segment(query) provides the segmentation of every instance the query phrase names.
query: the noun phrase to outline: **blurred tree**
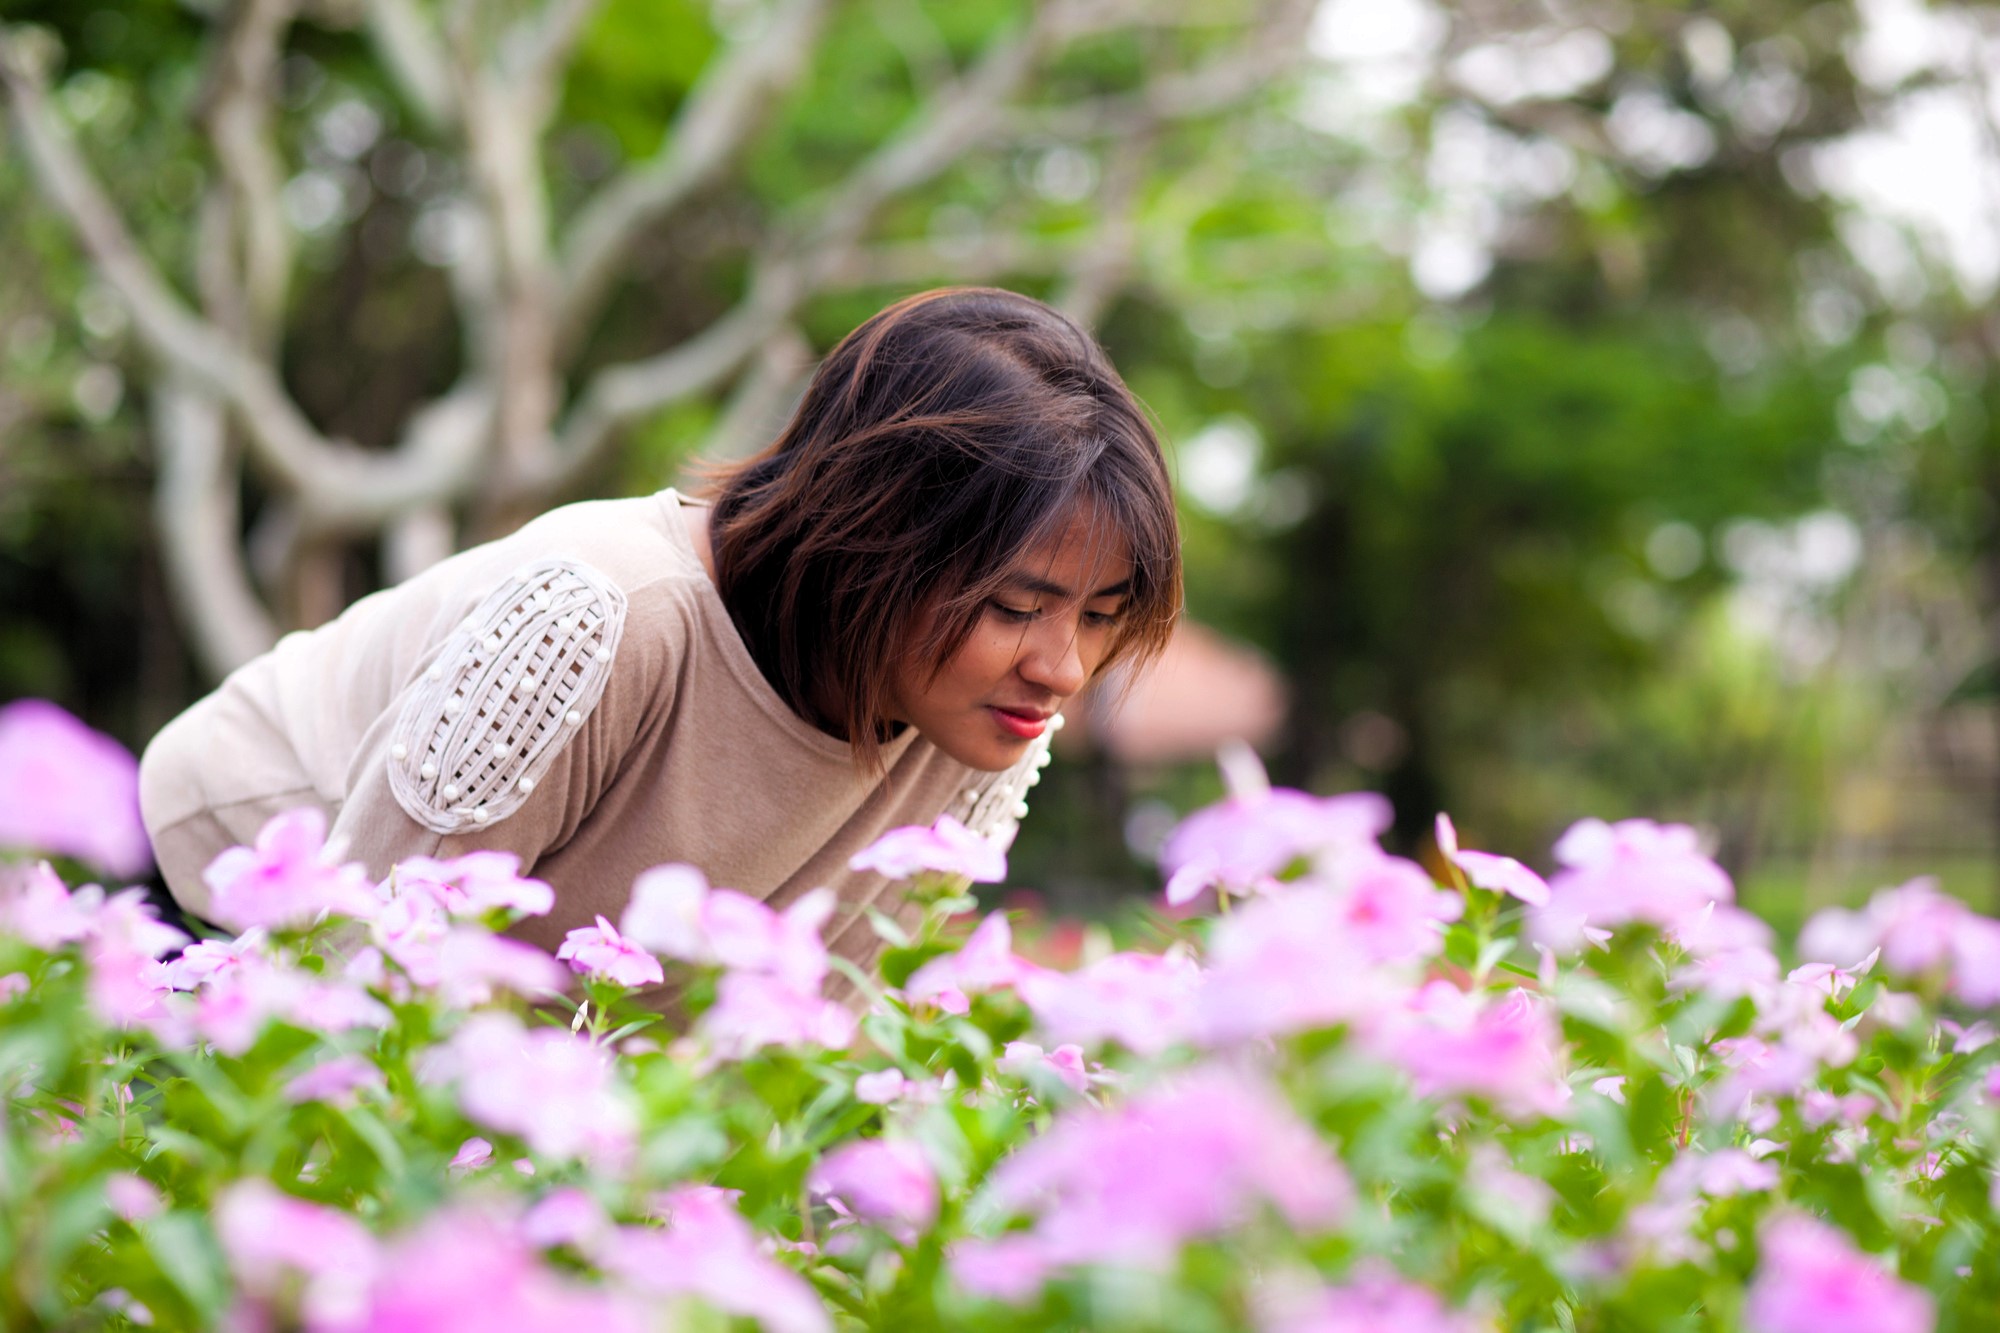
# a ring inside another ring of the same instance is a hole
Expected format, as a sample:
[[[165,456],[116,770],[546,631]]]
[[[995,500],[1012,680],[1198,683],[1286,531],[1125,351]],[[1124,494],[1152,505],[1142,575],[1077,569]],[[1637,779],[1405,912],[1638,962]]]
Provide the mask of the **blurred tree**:
[[[1036,274],[1087,319],[1117,287],[1132,259],[1131,203],[1174,125],[1224,114],[1297,61],[1310,3],[1156,5],[1087,0],[936,6],[796,0],[700,7],[683,0],[474,0],[431,7],[420,0],[236,0],[199,15],[141,5],[138,18],[162,40],[56,80],[63,39],[74,51],[130,19],[53,3],[0,30],[0,75],[38,190],[64,221],[143,348],[159,545],[178,609],[208,670],[220,673],[268,646],[280,625],[317,623],[353,595],[347,553],[380,537],[379,576],[393,579],[471,539],[501,531],[596,477],[627,429],[734,382],[734,397],[713,420],[721,453],[761,431],[811,356],[808,303],[834,292],[905,287],[941,274]],[[186,122],[196,140],[169,160],[194,165],[181,215],[148,225],[156,200],[121,198],[148,176],[105,182],[79,132],[90,88],[139,103],[132,119]],[[1005,169],[1026,150],[1035,189],[1016,190]],[[244,467],[256,516],[244,554]]]

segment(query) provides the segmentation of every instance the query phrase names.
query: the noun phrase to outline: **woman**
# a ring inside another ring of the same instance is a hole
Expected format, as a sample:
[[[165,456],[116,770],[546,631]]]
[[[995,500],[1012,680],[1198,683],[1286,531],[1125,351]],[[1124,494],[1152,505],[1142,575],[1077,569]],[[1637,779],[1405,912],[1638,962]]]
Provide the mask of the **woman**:
[[[1156,433],[1095,342],[1064,317],[1032,299],[993,289],[949,289],[908,298],[866,321],[828,356],[778,441],[720,476],[708,505],[677,494],[569,505],[360,602],[322,629],[291,634],[162,731],[142,759],[142,808],[167,884],[187,912],[203,914],[205,864],[285,809],[316,804],[330,821],[329,852],[383,875],[402,858],[504,849],[556,889],[556,909],[517,932],[549,949],[600,913],[615,920],[639,871],[677,860],[780,908],[819,884],[835,885],[845,910],[827,929],[834,950],[861,961],[873,948],[864,910],[884,892],[880,876],[851,872],[848,859],[888,829],[953,814],[989,836],[1008,839],[1066,700],[1112,660],[1157,654],[1180,608],[1179,542],[1167,473]]]

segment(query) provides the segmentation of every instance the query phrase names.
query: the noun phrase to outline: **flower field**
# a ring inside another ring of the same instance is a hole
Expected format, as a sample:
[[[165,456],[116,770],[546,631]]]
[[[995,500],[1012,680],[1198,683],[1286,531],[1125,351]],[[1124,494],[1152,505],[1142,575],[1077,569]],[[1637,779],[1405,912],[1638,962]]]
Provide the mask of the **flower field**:
[[[186,944],[131,891],[106,891],[24,855],[0,869],[0,1326],[365,1330],[1251,1329],[1266,1333],[1749,1329],[1764,1333],[1912,1333],[2000,1328],[1999,925],[1918,881],[1814,918],[1793,945],[1735,906],[1730,880],[1683,827],[1582,820],[1554,846],[1549,877],[1437,830],[1442,878],[1379,847],[1389,812],[1379,798],[1267,790],[1253,764],[1235,763],[1229,798],[1186,819],[1165,846],[1163,902],[1134,950],[1093,942],[1067,971],[1023,958],[1005,914],[975,918],[966,885],[1003,875],[999,855],[952,824],[893,832],[856,861],[904,880],[927,910],[914,931],[877,917],[885,949],[869,975],[826,953],[821,937],[843,909],[823,890],[778,911],[675,865],[642,875],[623,918],[577,931],[554,958],[501,933],[552,895],[500,853],[402,864],[385,884],[324,859],[317,815],[284,815],[207,872],[224,937]],[[134,872],[121,757],[54,709],[0,709],[0,845],[122,875]],[[671,1024],[640,999],[662,985],[677,997]]]

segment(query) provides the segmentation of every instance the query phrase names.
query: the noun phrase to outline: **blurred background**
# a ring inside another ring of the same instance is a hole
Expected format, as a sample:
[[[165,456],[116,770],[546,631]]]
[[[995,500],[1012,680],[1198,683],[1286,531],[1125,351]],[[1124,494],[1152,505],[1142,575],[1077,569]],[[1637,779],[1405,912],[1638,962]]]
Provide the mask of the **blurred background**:
[[[768,439],[817,354],[890,298],[944,282],[997,282],[1052,299],[1096,329],[1173,444],[1184,509],[1191,623],[1160,673],[1083,706],[1014,854],[1014,881],[1086,912],[1159,883],[1148,859],[1176,814],[1217,793],[1216,742],[1248,736],[1283,783],[1388,793],[1406,850],[1448,808],[1468,842],[1545,865],[1549,841],[1581,814],[1692,820],[1710,837],[1749,905],[1780,922],[1924,871],[1988,910],[2000,901],[2000,316],[2000,11],[1899,0],[1680,4],[1624,0],[248,0],[4,0],[0,45],[7,89],[0,174],[0,697],[48,696],[134,745],[273,637],[565,499],[647,492]]]

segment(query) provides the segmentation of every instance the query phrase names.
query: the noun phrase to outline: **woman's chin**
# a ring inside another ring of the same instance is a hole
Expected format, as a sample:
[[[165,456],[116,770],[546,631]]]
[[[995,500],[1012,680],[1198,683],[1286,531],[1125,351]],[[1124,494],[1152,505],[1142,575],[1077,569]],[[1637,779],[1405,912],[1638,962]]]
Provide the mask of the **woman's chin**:
[[[926,732],[925,737],[938,749],[952,759],[972,769],[988,772],[999,772],[1012,767],[1019,762],[1031,744],[1029,740],[1001,733],[998,728],[990,727],[975,730],[987,730],[994,734],[977,735],[960,732],[948,735]]]

